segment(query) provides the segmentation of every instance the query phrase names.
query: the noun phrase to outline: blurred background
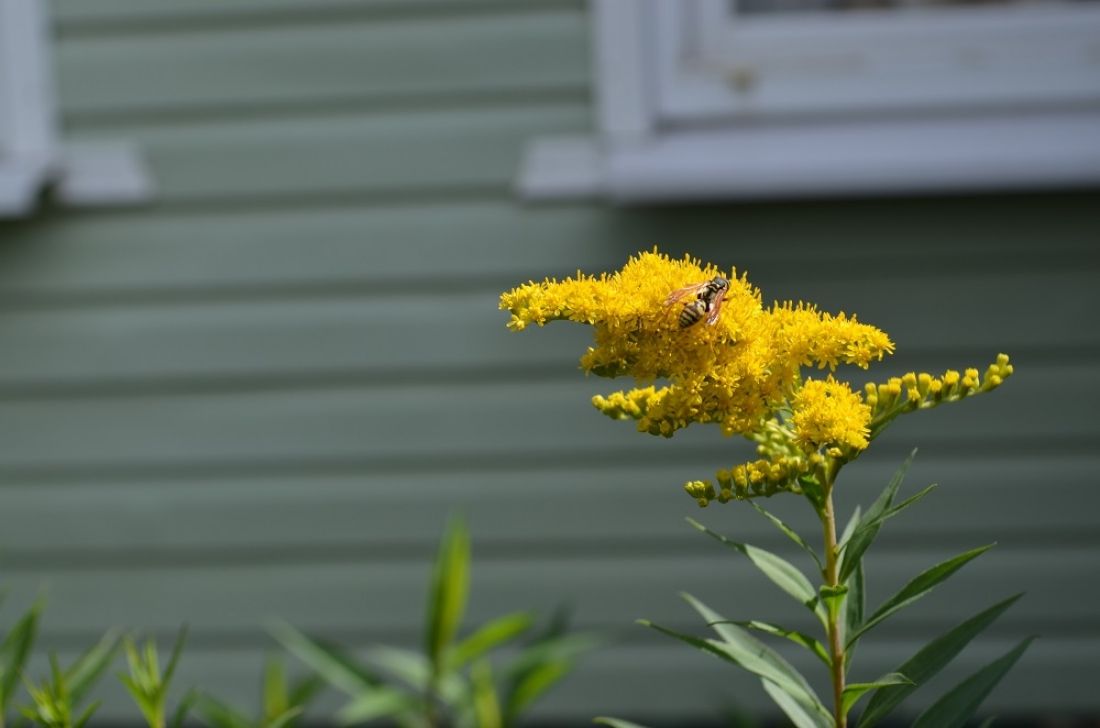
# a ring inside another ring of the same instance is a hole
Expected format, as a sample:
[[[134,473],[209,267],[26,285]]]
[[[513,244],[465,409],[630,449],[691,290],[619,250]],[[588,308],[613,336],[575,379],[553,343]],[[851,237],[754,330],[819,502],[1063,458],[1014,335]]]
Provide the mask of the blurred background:
[[[114,624],[169,638],[183,621],[192,628],[179,679],[243,704],[254,703],[263,655],[275,648],[264,623],[274,616],[357,649],[379,642],[416,644],[430,565],[447,513],[464,512],[474,540],[471,621],[525,608],[573,607],[576,625],[613,636],[614,644],[591,655],[533,714],[544,725],[583,725],[599,713],[664,725],[723,725],[729,707],[774,717],[755,681],[632,623],[640,616],[694,631],[697,619],[676,594],[690,590],[733,617],[801,617],[760,575],[686,526],[685,514],[738,538],[789,553],[778,534],[742,504],[696,509],[680,485],[753,456],[749,445],[701,428],[665,442],[601,417],[587,400],[619,384],[581,376],[576,366],[590,332],[563,325],[511,335],[497,306],[498,293],[528,279],[618,268],[633,252],[653,247],[747,270],[768,301],[795,297],[859,316],[891,333],[899,352],[869,373],[847,372],[857,384],[909,371],[985,366],[1001,350],[1012,355],[1017,375],[998,393],[900,421],[840,483],[841,512],[872,498],[912,447],[920,447],[909,488],[940,482],[940,491],[887,527],[867,568],[872,605],[931,563],[993,540],[999,547],[886,626],[859,653],[855,675],[869,678],[894,668],[927,639],[1002,597],[1025,589],[1028,595],[964,653],[938,684],[948,686],[1030,634],[1042,635],[986,704],[1010,725],[1075,725],[1100,715],[1100,521],[1098,417],[1100,193],[1090,184],[1013,183],[1011,191],[922,184],[918,192],[748,195],[619,204],[595,194],[524,200],[515,186],[526,148],[541,136],[599,137],[595,38],[588,5],[580,0],[231,0],[55,0],[48,8],[48,47],[62,144],[123,143],[145,171],[133,204],[75,208],[48,194],[0,224],[0,571],[16,609],[44,591],[48,600],[41,645],[72,656]],[[131,724],[137,715],[112,685],[99,720]],[[813,518],[802,502],[768,505],[807,529]],[[929,688],[910,699],[914,711],[938,693]],[[777,3],[788,13],[822,3]],[[753,0],[749,12],[768,14],[771,4]]]

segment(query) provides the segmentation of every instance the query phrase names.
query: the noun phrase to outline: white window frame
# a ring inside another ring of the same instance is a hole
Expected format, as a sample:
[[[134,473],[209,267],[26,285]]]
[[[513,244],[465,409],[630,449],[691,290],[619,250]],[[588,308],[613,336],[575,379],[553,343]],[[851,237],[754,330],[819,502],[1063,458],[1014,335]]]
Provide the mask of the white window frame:
[[[889,14],[846,13],[729,18],[722,0],[592,0],[597,129],[592,136],[537,139],[527,149],[518,181],[519,193],[531,199],[603,197],[626,202],[1031,189],[1097,184],[1100,176],[1100,7],[1023,8],[993,18],[968,8],[952,8],[944,15],[906,16],[905,24],[893,23]],[[1022,71],[1002,55],[1009,41],[1031,48],[1050,47],[1040,62]],[[969,65],[980,83],[960,77]]]
[[[64,205],[126,204],[148,200],[152,194],[152,183],[136,151],[125,143],[107,143],[64,145],[60,142],[57,126],[56,104],[50,60],[50,30],[47,15],[47,4],[42,0],[0,0],[0,218],[22,217],[33,212],[44,188],[52,187],[54,199]]]

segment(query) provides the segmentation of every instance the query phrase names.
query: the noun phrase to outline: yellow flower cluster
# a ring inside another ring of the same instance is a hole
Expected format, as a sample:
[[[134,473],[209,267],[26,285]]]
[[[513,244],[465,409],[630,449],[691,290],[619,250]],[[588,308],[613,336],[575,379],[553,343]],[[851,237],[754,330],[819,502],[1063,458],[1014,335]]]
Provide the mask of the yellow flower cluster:
[[[636,419],[640,431],[668,436],[692,423],[719,423],[725,434],[753,435],[791,395],[800,382],[801,366],[834,367],[843,362],[865,367],[894,349],[886,333],[843,314],[827,315],[806,304],[784,303],[765,309],[759,291],[734,271],[728,273],[689,258],[675,260],[654,251],[634,256],[618,273],[589,276],[582,273],[563,281],[530,282],[503,294],[500,306],[513,314],[509,326],[516,330],[554,320],[569,320],[594,326],[594,344],[580,360],[584,370],[604,377],[629,375],[645,386],[593,399],[593,405],[611,417]],[[684,306],[695,300],[691,293],[669,304],[672,292],[704,283],[720,275],[729,281],[715,325],[703,322],[684,328],[678,321]],[[667,380],[667,386],[656,386],[656,380]]]
[[[633,256],[619,272],[594,276],[580,272],[564,280],[531,281],[502,294],[499,307],[512,313],[508,327],[515,330],[563,319],[593,326],[595,341],[581,359],[581,369],[602,377],[631,376],[638,387],[592,398],[595,407],[611,418],[636,420],[639,431],[668,437],[692,423],[718,423],[726,435],[740,434],[757,442],[761,459],[718,473],[718,488],[706,481],[690,481],[684,488],[699,504],[791,492],[821,484],[833,465],[855,458],[891,419],[902,413],[960,399],[998,386],[1013,370],[1002,354],[981,379],[976,370],[946,373],[941,377],[912,373],[854,393],[848,383],[833,379],[802,379],[802,367],[835,368],[842,363],[866,368],[894,350],[888,334],[849,315],[824,313],[807,303],[785,302],[764,307],[759,291],[735,271],[726,272],[688,257],[676,261],[655,251]],[[709,313],[718,308],[713,324],[703,321],[681,320],[687,306]],[[716,289],[702,286],[721,277],[727,283],[718,307]]]

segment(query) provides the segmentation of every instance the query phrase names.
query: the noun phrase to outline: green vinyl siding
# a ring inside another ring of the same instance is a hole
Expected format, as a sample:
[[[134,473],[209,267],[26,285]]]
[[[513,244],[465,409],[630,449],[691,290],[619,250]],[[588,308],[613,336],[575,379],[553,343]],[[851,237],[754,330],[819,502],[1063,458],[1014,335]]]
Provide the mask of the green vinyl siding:
[[[753,682],[631,623],[641,616],[689,629],[694,619],[675,593],[693,590],[733,617],[798,618],[798,607],[683,523],[683,515],[782,551],[786,544],[747,508],[726,505],[699,512],[679,485],[751,456],[751,447],[699,428],[669,441],[645,437],[592,411],[587,399],[621,384],[582,376],[575,366],[588,332],[563,325],[512,335],[495,303],[500,290],[531,278],[618,267],[629,254],[655,245],[747,269],[767,300],[803,297],[887,328],[899,354],[856,381],[913,369],[982,366],[1001,350],[1012,353],[1018,374],[999,393],[902,422],[844,475],[841,510],[869,500],[912,446],[921,446],[911,486],[940,482],[940,490],[885,530],[869,571],[872,605],[929,563],[995,539],[1001,545],[860,648],[857,676],[874,677],[897,666],[925,639],[1005,595],[1029,592],[951,672],[963,676],[1027,633],[1043,635],[989,702],[996,711],[1100,711],[1089,676],[1100,650],[1095,572],[1100,563],[1096,382],[1100,196],[1093,192],[622,208],[593,203],[530,205],[516,200],[511,184],[527,139],[590,128],[587,19],[581,2],[378,1],[57,0],[54,4],[63,121],[70,138],[127,139],[141,146],[158,186],[157,200],[141,208],[49,214],[0,227],[0,561],[16,607],[47,591],[43,645],[71,654],[117,623],[168,637],[182,621],[192,626],[181,677],[241,702],[253,701],[273,616],[365,649],[375,641],[415,642],[434,544],[449,511],[465,511],[474,536],[473,618],[571,603],[579,624],[616,637],[540,707],[542,717],[584,723],[596,713],[675,721],[715,716],[719,690],[732,686],[738,704],[766,709]],[[109,688],[104,715],[133,718],[119,689]],[[812,525],[801,503],[770,504],[798,525]]]

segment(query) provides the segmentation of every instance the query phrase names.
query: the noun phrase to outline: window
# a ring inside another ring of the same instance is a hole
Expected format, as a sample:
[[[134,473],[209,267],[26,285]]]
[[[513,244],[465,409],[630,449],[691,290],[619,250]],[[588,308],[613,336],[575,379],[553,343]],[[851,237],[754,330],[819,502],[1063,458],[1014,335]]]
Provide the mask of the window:
[[[102,144],[66,147],[59,142],[55,117],[53,83],[49,62],[49,30],[43,0],[0,0],[0,218],[27,215],[33,210],[41,191],[52,184],[59,202],[67,204],[111,204],[144,200],[150,195],[151,185],[136,153],[124,144]]]
[[[595,0],[593,10],[598,121],[595,137],[536,140],[527,151],[519,189],[531,198],[602,195],[623,200],[887,193],[1057,186],[1100,183],[1100,0],[639,0]]]

